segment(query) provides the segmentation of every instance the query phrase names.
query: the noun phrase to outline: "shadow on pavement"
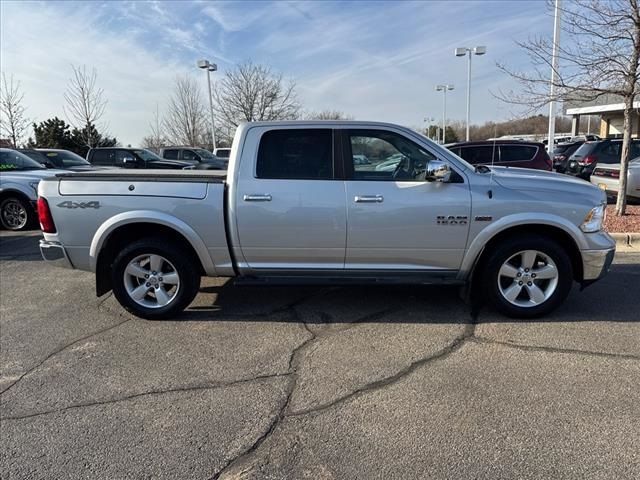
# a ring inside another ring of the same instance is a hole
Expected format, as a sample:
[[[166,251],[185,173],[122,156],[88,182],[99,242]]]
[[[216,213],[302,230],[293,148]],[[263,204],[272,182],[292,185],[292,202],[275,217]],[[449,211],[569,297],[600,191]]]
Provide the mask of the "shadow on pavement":
[[[36,231],[14,232],[2,232],[0,239],[0,260],[33,261],[37,261],[42,260],[39,249],[39,241],[42,237],[41,231]]]
[[[199,297],[215,296],[211,304],[196,301],[179,319],[189,321],[272,321],[276,314],[289,312],[291,315],[280,315],[278,321],[301,322],[300,314],[307,310],[315,310],[317,315],[304,319],[308,323],[352,323],[354,315],[343,314],[354,309],[363,313],[354,321],[387,322],[386,315],[375,316],[375,312],[390,310],[422,310],[422,315],[407,315],[403,321],[410,323],[541,323],[597,321],[640,322],[640,305],[637,298],[637,286],[640,281],[640,264],[616,264],[605,278],[583,290],[576,284],[563,305],[551,314],[543,318],[524,320],[505,317],[486,306],[481,306],[478,312],[472,312],[472,307],[461,300],[458,287],[442,286],[359,286],[337,287],[261,287],[234,286],[232,279],[221,285],[205,286],[201,288]],[[337,311],[343,315],[330,314]]]

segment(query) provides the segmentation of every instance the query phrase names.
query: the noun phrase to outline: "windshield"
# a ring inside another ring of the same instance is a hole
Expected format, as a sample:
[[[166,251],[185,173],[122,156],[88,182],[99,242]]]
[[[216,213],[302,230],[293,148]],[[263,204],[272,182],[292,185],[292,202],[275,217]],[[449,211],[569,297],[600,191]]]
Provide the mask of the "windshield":
[[[134,150],[134,153],[144,160],[145,161],[153,161],[162,160],[162,158],[150,151],[145,149],[142,149],[138,150]]]
[[[36,161],[21,153],[13,150],[3,149],[0,152],[0,171],[13,171],[36,170],[41,170],[46,168]]]
[[[38,152],[42,154],[47,160],[58,168],[67,168],[76,166],[91,165],[87,161],[78,155],[72,152],[64,150],[54,151],[56,150],[39,150]]]
[[[554,154],[561,154],[567,151],[572,145],[570,144],[560,144],[555,147],[553,151]]]
[[[571,156],[576,157],[580,157],[588,155],[594,151],[595,149],[599,144],[600,143],[594,142],[587,142],[583,144],[574,152],[575,153]]]
[[[216,158],[212,153],[207,150],[203,149],[193,149],[193,151],[201,157],[201,158],[211,160]]]

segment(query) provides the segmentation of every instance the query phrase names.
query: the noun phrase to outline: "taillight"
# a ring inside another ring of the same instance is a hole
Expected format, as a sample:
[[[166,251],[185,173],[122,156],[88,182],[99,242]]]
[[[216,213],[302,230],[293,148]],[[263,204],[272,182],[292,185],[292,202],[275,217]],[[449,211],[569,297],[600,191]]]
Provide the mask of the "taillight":
[[[584,157],[581,162],[578,162],[582,165],[590,165],[596,162],[597,160],[595,156],[591,155],[588,155]]]
[[[51,213],[47,200],[43,197],[39,197],[37,203],[38,218],[40,223],[41,229],[44,233],[56,233],[56,229]]]

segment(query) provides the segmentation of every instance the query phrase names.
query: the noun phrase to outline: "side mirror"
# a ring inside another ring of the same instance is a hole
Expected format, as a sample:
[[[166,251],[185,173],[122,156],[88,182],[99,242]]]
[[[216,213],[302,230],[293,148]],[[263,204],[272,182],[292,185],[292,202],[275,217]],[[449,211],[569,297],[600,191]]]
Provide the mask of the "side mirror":
[[[135,168],[137,167],[137,163],[135,159],[132,157],[125,157],[123,160],[123,167],[126,168]]]
[[[432,160],[428,162],[425,174],[425,179],[428,181],[432,181],[446,183],[450,181],[452,171],[451,170],[448,163],[438,160]]]

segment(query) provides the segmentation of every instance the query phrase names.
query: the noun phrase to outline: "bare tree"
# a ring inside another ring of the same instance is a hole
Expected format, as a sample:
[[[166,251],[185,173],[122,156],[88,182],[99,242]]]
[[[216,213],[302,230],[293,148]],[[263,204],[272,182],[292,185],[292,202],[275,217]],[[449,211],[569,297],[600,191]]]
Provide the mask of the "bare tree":
[[[215,105],[216,122],[220,127],[222,136],[231,132],[243,121],[299,119],[301,107],[296,97],[294,82],[285,83],[281,74],[273,73],[270,68],[247,61],[230,70],[216,85],[212,93]]]
[[[168,109],[162,125],[166,137],[169,142],[178,145],[201,145],[207,134],[207,117],[202,94],[196,81],[191,76],[184,76],[176,77],[172,96],[170,97]]]
[[[626,192],[632,123],[633,103],[639,91],[640,31],[640,11],[638,0],[574,0],[563,2],[561,9],[562,18],[562,43],[557,47],[559,63],[554,83],[556,94],[553,100],[576,101],[592,101],[604,96],[619,98],[624,104],[623,142],[620,175],[620,188],[616,208],[616,215],[624,215],[626,207]],[[549,92],[552,61],[553,39],[546,37],[540,37],[517,43],[531,59],[534,68],[530,72],[515,71],[502,64],[497,66],[518,81],[522,89],[519,94],[498,94],[501,99],[538,109],[551,100]]]
[[[103,128],[99,123],[104,114],[107,102],[103,97],[104,91],[96,85],[97,77],[97,72],[95,68],[88,71],[85,65],[76,67],[72,65],[73,75],[64,94],[66,104],[63,108],[68,121],[79,133],[78,137],[85,146],[91,148],[98,146],[100,139],[100,132]]]
[[[154,116],[152,120],[149,124],[150,134],[142,139],[142,146],[156,151],[164,147],[167,143],[159,111],[159,105],[157,104]]]
[[[345,114],[344,112],[336,110],[325,109],[321,111],[313,111],[305,113],[305,118],[308,120],[352,120],[355,118],[351,115]]]
[[[12,74],[7,82],[6,73],[2,73],[2,83],[0,91],[0,133],[4,136],[8,136],[14,148],[18,147],[18,142],[22,139],[29,126],[30,121],[25,115],[25,109],[23,105],[24,94],[21,91],[19,81],[15,82]]]

